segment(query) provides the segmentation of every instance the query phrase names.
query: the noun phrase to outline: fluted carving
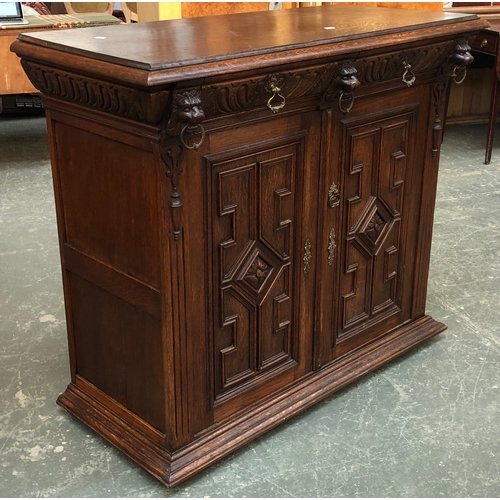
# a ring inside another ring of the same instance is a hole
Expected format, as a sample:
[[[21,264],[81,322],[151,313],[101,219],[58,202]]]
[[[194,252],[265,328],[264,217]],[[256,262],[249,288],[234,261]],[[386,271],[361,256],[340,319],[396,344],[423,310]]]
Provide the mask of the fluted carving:
[[[269,98],[269,93],[266,89],[271,78],[273,78],[281,93],[288,100],[299,98],[305,96],[314,95],[324,92],[332,77],[337,64],[333,63],[291,72],[285,72],[259,78],[237,81],[220,85],[211,85],[203,88],[201,98],[204,104],[204,108],[207,118],[243,111],[265,106]]]
[[[138,89],[134,89],[104,81],[86,77],[65,71],[61,71],[24,60],[21,60],[22,65],[30,80],[36,88],[46,95],[83,106],[151,125],[158,125],[162,120],[166,111],[168,100],[168,92],[147,93]]]
[[[439,68],[448,59],[452,45],[449,41],[413,50],[395,52],[381,56],[374,56],[350,62],[334,62],[310,68],[287,72],[282,72],[255,78],[204,86],[201,90],[201,98],[206,118],[210,118],[249,110],[265,106],[269,98],[269,94],[266,90],[270,76],[274,77],[282,95],[286,98],[287,102],[306,96],[318,96],[323,106],[336,98],[344,80],[355,76],[361,85],[376,83],[400,78],[404,71],[404,62],[410,63],[415,73]],[[354,68],[355,71],[345,75],[341,71],[347,67]]]
[[[362,85],[371,83],[375,83],[393,79],[400,78],[404,70],[404,64],[410,64],[413,72],[420,72],[438,68],[449,57],[450,45],[449,41],[443,43],[419,48],[419,49],[392,53],[359,60],[355,65],[358,72],[357,76]]]

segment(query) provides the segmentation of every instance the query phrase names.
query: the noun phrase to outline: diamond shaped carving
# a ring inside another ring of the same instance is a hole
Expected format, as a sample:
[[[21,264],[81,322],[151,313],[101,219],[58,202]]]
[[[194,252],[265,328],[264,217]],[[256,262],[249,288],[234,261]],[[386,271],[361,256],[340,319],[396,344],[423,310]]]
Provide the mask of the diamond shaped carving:
[[[383,243],[386,237],[390,232],[393,226],[394,222],[391,216],[387,211],[383,204],[379,205],[373,204],[360,225],[358,233],[358,242],[362,244],[366,251],[370,254],[376,254]]]
[[[364,232],[369,238],[373,243],[376,243],[386,224],[386,223],[379,214],[378,212],[375,212],[369,222]]]
[[[257,254],[254,259],[243,278],[243,280],[250,284],[257,292],[261,287],[272,270],[273,268],[262,258],[260,254]]]

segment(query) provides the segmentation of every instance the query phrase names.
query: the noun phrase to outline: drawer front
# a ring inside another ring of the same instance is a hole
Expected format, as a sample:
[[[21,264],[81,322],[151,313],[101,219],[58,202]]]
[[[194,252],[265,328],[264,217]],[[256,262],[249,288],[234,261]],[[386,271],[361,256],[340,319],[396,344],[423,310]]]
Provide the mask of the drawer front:
[[[498,36],[494,34],[490,34],[485,32],[480,32],[476,37],[472,45],[472,49],[481,52],[496,55],[498,47]]]
[[[270,74],[263,74],[229,82],[206,81],[200,92],[205,119],[218,118],[236,113],[268,108],[274,113],[282,110],[286,111],[297,101],[306,98],[321,108],[336,106],[341,93],[364,95],[372,92],[379,93],[381,87],[385,86],[386,90],[402,88],[420,84],[422,76],[426,79],[440,67],[443,73],[451,72],[450,54],[457,49],[457,41],[452,40],[426,45],[376,54],[361,55],[353,60],[336,60],[319,65],[289,69],[281,68]],[[353,85],[353,80],[358,83]]]

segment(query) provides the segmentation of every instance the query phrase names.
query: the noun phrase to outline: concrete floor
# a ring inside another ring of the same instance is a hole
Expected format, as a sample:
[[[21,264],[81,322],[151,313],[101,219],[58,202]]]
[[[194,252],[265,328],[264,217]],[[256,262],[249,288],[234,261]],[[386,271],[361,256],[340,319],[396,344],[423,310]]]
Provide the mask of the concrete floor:
[[[450,126],[443,145],[428,297],[428,313],[449,326],[447,332],[364,378],[230,456],[171,491],[167,489],[54,404],[70,379],[53,197],[44,117],[0,119],[0,497],[500,497],[500,149],[498,140],[491,165],[484,166],[485,126]]]

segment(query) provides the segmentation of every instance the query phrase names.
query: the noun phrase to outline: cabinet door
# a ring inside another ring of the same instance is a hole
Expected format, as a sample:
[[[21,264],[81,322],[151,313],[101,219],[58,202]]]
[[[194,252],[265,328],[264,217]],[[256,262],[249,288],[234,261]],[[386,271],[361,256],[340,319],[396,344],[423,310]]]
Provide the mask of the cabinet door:
[[[422,177],[428,133],[428,116],[429,87],[423,86],[375,98],[368,96],[357,100],[351,113],[343,115],[339,112],[333,113],[329,166],[324,191],[329,190],[329,198],[322,235],[325,254],[322,263],[322,296],[325,301],[321,316],[320,363],[328,362],[364,345],[411,319],[411,305],[415,265],[415,254],[420,206]]]
[[[211,343],[213,347],[211,360],[215,421],[263,399],[311,369],[312,359],[314,264],[311,260],[311,244],[316,234],[315,201],[305,195],[317,182],[318,162],[319,112],[285,118],[275,118],[262,123],[210,134],[210,155],[205,156],[210,259],[212,266],[210,311],[212,324]]]

